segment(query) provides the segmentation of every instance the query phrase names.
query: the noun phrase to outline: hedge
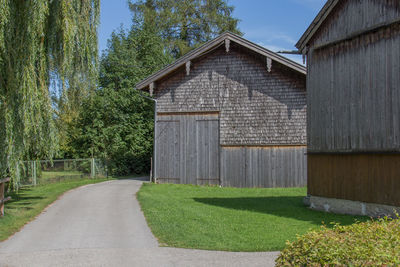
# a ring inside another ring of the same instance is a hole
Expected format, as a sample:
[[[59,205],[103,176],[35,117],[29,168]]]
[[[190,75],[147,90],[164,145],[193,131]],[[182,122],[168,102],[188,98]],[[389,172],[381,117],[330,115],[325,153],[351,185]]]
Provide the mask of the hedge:
[[[400,219],[391,219],[386,217],[361,223],[357,222],[351,225],[343,226],[336,224],[331,229],[324,225],[321,230],[312,231],[302,236],[297,237],[297,240],[293,242],[287,242],[286,248],[282,251],[276,262],[277,266],[380,266],[384,265],[393,266],[400,266]]]

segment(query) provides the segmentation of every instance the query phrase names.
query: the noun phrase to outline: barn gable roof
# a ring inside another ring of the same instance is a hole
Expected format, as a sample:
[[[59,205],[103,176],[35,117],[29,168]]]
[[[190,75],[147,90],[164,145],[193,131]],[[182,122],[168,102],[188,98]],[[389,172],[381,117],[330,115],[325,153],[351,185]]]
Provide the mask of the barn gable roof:
[[[193,50],[177,60],[173,63],[165,67],[159,71],[151,75],[137,84],[136,83],[136,88],[142,90],[149,86],[151,84],[171,73],[177,69],[183,66],[187,63],[212,51],[216,48],[228,42],[233,42],[251,50],[274,61],[286,66],[302,74],[306,75],[306,68],[303,66],[295,62],[269,50],[263,47],[249,41],[237,35],[230,32],[226,32],[214,39]]]
[[[304,54],[306,53],[306,46],[309,41],[318,30],[326,19],[331,13],[332,11],[335,7],[341,0],[328,0],[326,3],[312,22],[300,39],[295,46]]]

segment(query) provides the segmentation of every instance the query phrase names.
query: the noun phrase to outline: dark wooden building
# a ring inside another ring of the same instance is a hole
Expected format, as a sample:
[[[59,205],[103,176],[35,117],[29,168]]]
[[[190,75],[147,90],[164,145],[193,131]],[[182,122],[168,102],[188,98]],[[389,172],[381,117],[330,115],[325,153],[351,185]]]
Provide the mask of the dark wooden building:
[[[323,206],[327,210],[376,215],[400,205],[400,28],[400,0],[329,0],[296,45],[299,50],[307,57],[307,91],[308,123],[307,127],[308,145],[308,193],[312,196],[321,197],[313,206]],[[338,199],[349,200],[353,202],[337,202]]]
[[[215,39],[194,50],[170,65],[137,84],[137,89],[148,90],[157,102],[155,137],[155,179],[159,182],[194,184],[212,184],[236,187],[282,187],[305,186],[306,180],[306,71],[305,67],[231,33],[225,33]]]

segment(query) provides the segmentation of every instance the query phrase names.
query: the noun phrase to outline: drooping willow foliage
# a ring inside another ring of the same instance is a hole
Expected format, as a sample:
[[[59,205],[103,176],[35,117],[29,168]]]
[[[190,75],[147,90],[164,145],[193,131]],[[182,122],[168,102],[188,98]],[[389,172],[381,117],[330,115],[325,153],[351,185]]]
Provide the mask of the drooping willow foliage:
[[[95,86],[97,73],[97,29],[99,18],[100,0],[0,0],[0,178],[9,175],[13,178],[16,174],[19,160],[27,159],[52,158],[57,148],[57,135],[54,123],[55,111],[50,98],[50,85],[53,81],[57,80],[58,96],[66,99],[70,95],[69,90],[87,90]]]

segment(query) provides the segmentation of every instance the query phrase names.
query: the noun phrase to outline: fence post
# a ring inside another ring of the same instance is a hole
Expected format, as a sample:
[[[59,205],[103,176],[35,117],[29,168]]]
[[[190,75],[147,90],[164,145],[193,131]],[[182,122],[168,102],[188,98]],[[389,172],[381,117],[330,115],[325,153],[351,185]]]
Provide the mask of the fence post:
[[[36,186],[37,184],[37,180],[36,165],[36,161],[33,161],[33,185]]]
[[[0,216],[4,216],[4,203],[12,199],[11,198],[11,197],[4,198],[5,190],[5,183],[10,181],[10,178],[0,179]]]
[[[91,158],[91,178],[94,178],[95,176],[95,162],[94,158]]]
[[[151,156],[150,163],[151,166],[150,167],[150,182],[154,181],[153,180],[153,159]]]
[[[23,164],[23,162],[22,161],[18,161],[17,165],[15,177],[13,182],[16,189],[19,189],[20,183],[20,172],[21,164]]]

